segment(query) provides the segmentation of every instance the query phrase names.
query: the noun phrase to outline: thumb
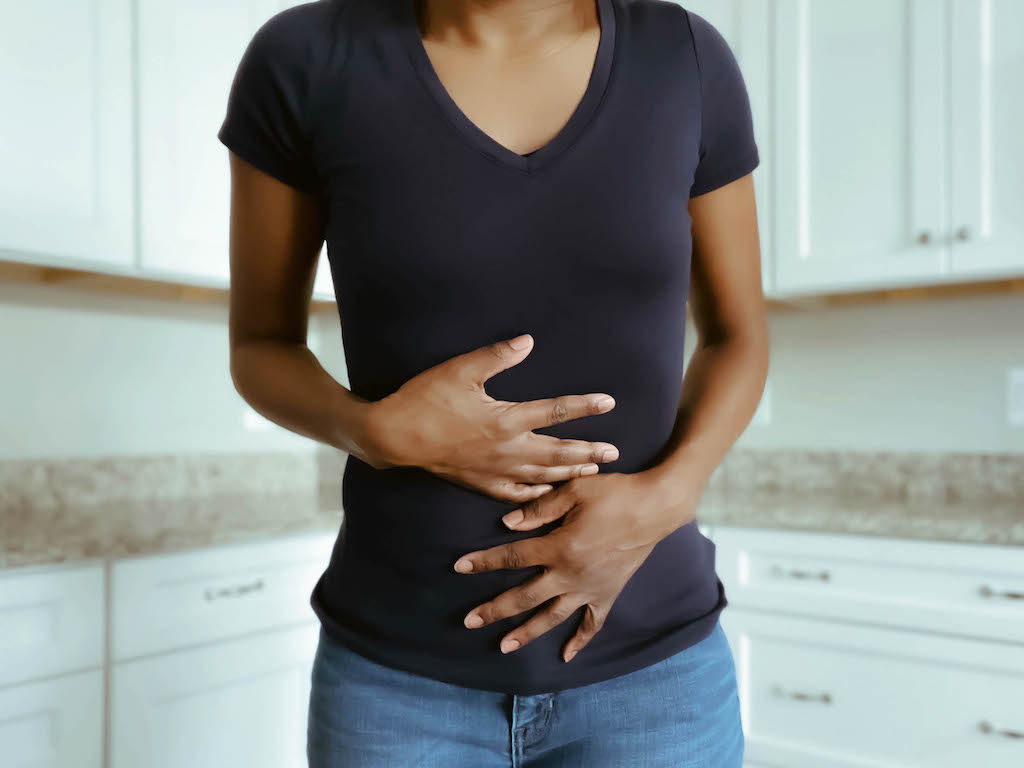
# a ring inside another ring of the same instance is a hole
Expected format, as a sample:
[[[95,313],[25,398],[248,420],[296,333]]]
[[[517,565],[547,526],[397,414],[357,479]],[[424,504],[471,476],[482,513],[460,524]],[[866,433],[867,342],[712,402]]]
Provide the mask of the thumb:
[[[576,501],[565,485],[562,487],[546,493],[521,505],[520,507],[505,514],[502,519],[506,526],[515,530],[532,530],[560,518],[575,506]]]
[[[517,364],[527,357],[533,346],[533,337],[529,334],[524,334],[510,339],[497,341],[458,356],[462,370],[476,383],[481,386],[494,375]]]

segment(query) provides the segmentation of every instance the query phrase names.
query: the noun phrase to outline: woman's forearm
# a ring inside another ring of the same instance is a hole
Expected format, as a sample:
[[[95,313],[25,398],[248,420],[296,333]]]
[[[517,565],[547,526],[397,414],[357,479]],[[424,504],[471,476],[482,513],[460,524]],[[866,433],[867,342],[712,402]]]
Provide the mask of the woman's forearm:
[[[368,419],[373,402],[357,396],[334,379],[323,367],[305,344],[297,343],[263,341],[237,344],[231,352],[231,374],[236,390],[258,412],[269,420],[291,431],[339,449],[371,464],[371,438]]]
[[[672,433],[658,460],[645,474],[664,488],[670,509],[675,506],[683,516],[692,510],[712,473],[750,422],[764,388],[769,364],[767,336],[747,337],[736,334],[699,346],[692,356],[684,378],[678,413]],[[679,526],[689,520],[679,519]]]

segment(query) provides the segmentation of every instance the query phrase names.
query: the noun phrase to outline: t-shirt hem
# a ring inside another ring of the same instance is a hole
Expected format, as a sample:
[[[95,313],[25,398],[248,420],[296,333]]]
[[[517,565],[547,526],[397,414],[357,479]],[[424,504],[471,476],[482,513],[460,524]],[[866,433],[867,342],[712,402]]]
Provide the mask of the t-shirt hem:
[[[690,197],[696,197],[715,190],[750,173],[757,168],[760,162],[759,153],[755,151],[744,156],[728,167],[716,174],[714,178],[699,185],[691,186]]]
[[[367,642],[361,635],[347,631],[345,627],[335,621],[314,602],[313,606],[325,633],[333,640],[347,646],[351,650],[379,664],[457,686],[524,696],[555,692],[602,682],[634,672],[662,661],[698,643],[710,635],[718,623],[721,612],[728,604],[721,592],[720,599],[713,609],[646,646],[642,652],[635,652],[620,658],[615,663],[587,667],[586,672],[561,676],[551,684],[542,685],[514,684],[499,684],[475,674],[447,673],[439,676],[435,667],[428,668],[421,664],[393,658],[381,652],[379,648]]]
[[[217,135],[219,141],[244,160],[258,169],[287,185],[316,196],[320,192],[319,188],[301,179],[291,168],[272,159],[225,127],[222,127]]]

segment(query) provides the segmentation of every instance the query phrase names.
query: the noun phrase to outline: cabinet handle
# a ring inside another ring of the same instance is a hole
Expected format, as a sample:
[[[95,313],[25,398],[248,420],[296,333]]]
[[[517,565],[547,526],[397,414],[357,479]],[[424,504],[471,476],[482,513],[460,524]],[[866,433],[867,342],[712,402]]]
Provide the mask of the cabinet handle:
[[[827,692],[818,694],[814,694],[798,691],[787,691],[777,684],[772,687],[772,694],[779,698],[787,698],[792,700],[812,702],[818,702],[829,706],[833,700],[831,695]]]
[[[830,573],[826,570],[815,572],[797,569],[785,569],[775,564],[771,570],[772,574],[780,578],[807,579],[814,579],[824,581],[830,581]]]
[[[261,578],[256,581],[248,584],[239,585],[231,587],[215,588],[207,588],[204,592],[204,596],[207,601],[212,601],[225,598],[235,598],[243,596],[251,592],[263,590],[264,582]]]
[[[995,590],[991,587],[987,585],[980,585],[978,592],[981,597],[988,598],[999,598],[1013,600],[1024,600],[1024,592],[1010,591],[1003,591]]]
[[[969,240],[970,236],[970,230],[966,227],[960,227],[955,233],[955,239],[962,242]]]
[[[928,231],[923,231],[918,234],[917,238],[917,242],[922,245],[926,245],[930,243],[932,239],[932,234]]]
[[[1003,728],[984,720],[978,723],[978,730],[983,733],[1001,736],[1012,739],[1024,739],[1024,731],[1007,729]]]

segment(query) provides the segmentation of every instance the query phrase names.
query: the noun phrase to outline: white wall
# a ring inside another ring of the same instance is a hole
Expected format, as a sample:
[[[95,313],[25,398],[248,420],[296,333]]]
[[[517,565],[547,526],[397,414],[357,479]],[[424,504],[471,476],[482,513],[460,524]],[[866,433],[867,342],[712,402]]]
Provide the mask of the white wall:
[[[245,405],[232,386],[228,372],[226,307],[88,294],[60,287],[0,285],[0,458],[316,449],[315,443],[256,418],[268,428],[254,431],[245,428]],[[1024,296],[995,296],[770,313],[773,353],[769,382],[772,423],[750,425],[737,447],[1024,453],[1024,430],[1006,422],[1007,367],[1024,365]],[[336,313],[320,313],[311,320],[310,343],[326,369],[345,385],[347,381]],[[695,339],[688,333],[688,355]]]
[[[94,294],[61,287],[4,284],[0,290],[0,458],[37,458],[120,454],[147,455],[182,452],[220,452],[315,449],[316,443],[280,428],[259,416],[254,421],[266,429],[249,430],[244,425],[247,406],[235,391],[228,372],[227,307]]]
[[[943,452],[991,452],[1024,453],[1024,428],[1010,426],[1007,419],[1008,367],[1024,367],[1024,296],[1018,294],[953,298],[772,313],[770,317],[773,346],[769,379],[771,424],[751,424],[736,445],[748,448],[807,448]]]

